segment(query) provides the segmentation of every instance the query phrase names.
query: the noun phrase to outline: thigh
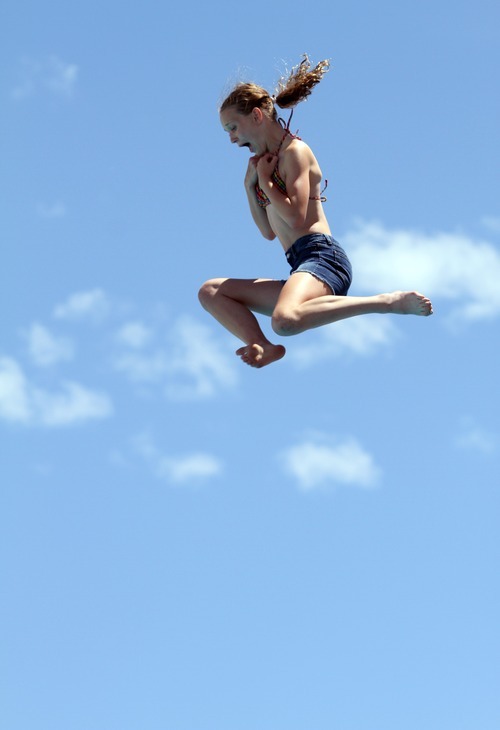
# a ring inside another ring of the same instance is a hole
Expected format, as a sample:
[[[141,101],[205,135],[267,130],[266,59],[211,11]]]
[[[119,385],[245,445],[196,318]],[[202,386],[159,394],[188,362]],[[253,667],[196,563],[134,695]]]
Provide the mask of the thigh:
[[[235,279],[230,278],[219,280],[218,291],[228,297],[246,306],[251,310],[257,313],[271,316],[284,286],[285,282],[277,280],[265,279]]]
[[[318,279],[313,275],[307,272],[297,272],[290,275],[282,289],[277,302],[278,307],[286,309],[300,305],[307,301],[325,296],[332,296],[332,290],[328,285]]]

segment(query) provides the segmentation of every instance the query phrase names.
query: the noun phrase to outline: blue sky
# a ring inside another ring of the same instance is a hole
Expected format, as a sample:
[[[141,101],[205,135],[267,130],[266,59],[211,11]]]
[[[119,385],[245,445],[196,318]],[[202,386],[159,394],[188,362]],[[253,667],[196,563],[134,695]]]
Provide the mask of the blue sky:
[[[146,0],[137,6],[94,0],[75,4],[5,2],[1,24],[1,176],[2,228],[0,386],[2,585],[2,726],[9,730],[497,730],[499,726],[499,454],[498,340],[500,311],[499,8],[494,2],[328,2],[263,5],[212,3],[172,8]],[[329,181],[326,211],[335,236],[347,249],[354,265],[353,295],[416,287],[432,299],[436,314],[429,319],[367,316],[287,339],[287,358],[259,372],[244,366],[233,354],[238,345],[197,304],[198,286],[211,276],[287,276],[281,247],[260,237],[248,213],[242,182],[248,153],[230,146],[216,108],[233,81],[250,78],[271,89],[285,68],[297,63],[305,51],[316,61],[330,57],[333,67],[309,100],[297,108],[292,125],[311,144]]]

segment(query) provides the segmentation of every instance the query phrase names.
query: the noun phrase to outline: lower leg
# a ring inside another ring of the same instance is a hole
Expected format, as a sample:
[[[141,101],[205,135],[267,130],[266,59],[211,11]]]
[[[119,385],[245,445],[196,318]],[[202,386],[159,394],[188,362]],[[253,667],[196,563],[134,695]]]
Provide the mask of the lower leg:
[[[275,345],[266,338],[254,314],[246,304],[220,291],[222,287],[220,280],[215,280],[204,285],[200,291],[199,298],[202,305],[214,318],[236,337],[245,343],[244,347],[237,349],[236,354],[246,363],[255,367],[261,367],[281,358],[286,352],[284,347],[280,345]],[[270,308],[272,312],[273,301]]]
[[[411,314],[425,316],[432,314],[432,305],[429,299],[416,292],[406,292],[399,291],[390,293],[363,297],[326,295],[310,299],[295,306],[287,307],[285,302],[277,307],[273,316],[273,330],[282,335],[297,334],[309,329],[336,322],[348,318],[364,314],[377,313]]]

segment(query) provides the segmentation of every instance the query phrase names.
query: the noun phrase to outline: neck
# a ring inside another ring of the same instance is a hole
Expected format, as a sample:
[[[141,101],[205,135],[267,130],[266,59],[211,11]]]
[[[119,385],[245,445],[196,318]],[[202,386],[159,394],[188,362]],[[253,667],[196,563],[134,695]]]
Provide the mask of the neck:
[[[266,151],[273,154],[277,154],[282,144],[285,139],[290,133],[288,129],[284,129],[280,124],[276,122],[270,132],[269,138],[266,141]]]

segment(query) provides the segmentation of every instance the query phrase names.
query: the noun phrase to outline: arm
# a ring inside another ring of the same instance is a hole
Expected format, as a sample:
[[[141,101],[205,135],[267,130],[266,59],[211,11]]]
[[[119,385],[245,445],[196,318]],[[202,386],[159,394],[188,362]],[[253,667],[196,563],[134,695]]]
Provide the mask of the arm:
[[[269,223],[266,210],[258,205],[257,199],[255,191],[255,186],[258,182],[257,167],[258,157],[251,157],[249,163],[245,177],[245,189],[247,196],[252,217],[255,223],[264,237],[268,240],[274,240],[276,236]]]
[[[286,186],[287,192],[284,196],[270,178],[276,165],[276,156],[266,155],[259,160],[257,166],[259,184],[271,202],[278,214],[291,229],[299,229],[304,227],[308,210],[310,190],[310,163],[306,151],[298,147],[286,151],[280,167]]]

